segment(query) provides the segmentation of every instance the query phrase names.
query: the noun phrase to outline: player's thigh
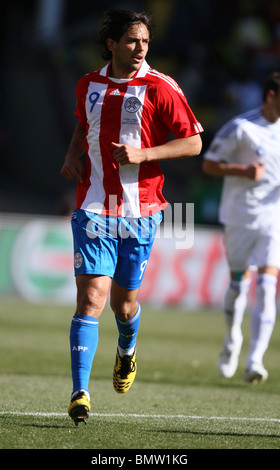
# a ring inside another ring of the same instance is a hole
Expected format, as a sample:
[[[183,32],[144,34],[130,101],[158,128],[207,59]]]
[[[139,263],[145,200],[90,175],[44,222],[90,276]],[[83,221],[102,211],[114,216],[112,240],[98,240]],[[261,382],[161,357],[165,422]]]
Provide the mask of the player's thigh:
[[[271,272],[275,275],[277,275],[277,270],[280,269],[280,231],[272,227],[268,230],[264,230],[261,232],[256,245],[255,256],[255,260],[256,264],[259,268],[259,272]],[[271,267],[271,270],[265,269]]]
[[[242,227],[226,226],[224,232],[224,239],[225,247],[230,268],[231,271],[236,272],[244,272],[249,266],[254,264],[252,260],[256,244],[257,239],[257,235],[256,231],[247,229]]]

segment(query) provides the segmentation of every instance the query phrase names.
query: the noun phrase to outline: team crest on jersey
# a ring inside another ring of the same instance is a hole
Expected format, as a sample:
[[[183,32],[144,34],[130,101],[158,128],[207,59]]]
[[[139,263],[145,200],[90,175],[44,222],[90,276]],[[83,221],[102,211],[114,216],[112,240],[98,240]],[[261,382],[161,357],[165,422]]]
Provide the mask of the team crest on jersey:
[[[141,105],[141,104],[140,100],[136,97],[131,97],[125,100],[124,107],[126,111],[130,113],[134,113],[138,111],[140,109]]]
[[[83,263],[83,257],[81,253],[77,252],[75,255],[74,260],[74,265],[76,269],[79,269]]]

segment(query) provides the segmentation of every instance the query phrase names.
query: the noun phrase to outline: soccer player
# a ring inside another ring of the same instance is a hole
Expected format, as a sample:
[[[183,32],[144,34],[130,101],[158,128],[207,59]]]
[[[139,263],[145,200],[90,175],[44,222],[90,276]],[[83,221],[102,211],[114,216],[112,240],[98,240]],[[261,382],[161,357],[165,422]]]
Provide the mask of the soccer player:
[[[223,348],[220,356],[219,367],[221,374],[228,379],[235,374],[243,341],[242,322],[247,302],[247,296],[251,280],[252,269],[257,270],[256,297],[251,319],[251,334],[249,352],[244,376],[244,380],[253,384],[265,381],[269,375],[263,364],[263,356],[268,348],[276,317],[276,287],[280,264],[280,100],[280,72],[273,72],[266,79],[263,90],[263,103],[256,109],[247,112],[234,118],[218,131],[203,159],[203,169],[207,174],[224,178],[219,215],[220,221],[224,226],[224,238],[230,273],[230,281],[224,300],[224,308],[226,331]]]
[[[83,76],[77,84],[77,104],[75,114],[78,119],[61,171],[63,176],[71,180],[77,180],[77,206],[72,217],[72,225],[74,245],[74,261],[77,291],[76,312],[72,319],[70,334],[71,362],[73,387],[68,413],[75,423],[87,420],[90,409],[89,380],[92,364],[98,343],[98,329],[99,319],[110,292],[110,304],[115,316],[119,336],[113,376],[113,385],[116,392],[125,393],[133,383],[136,372],[136,343],[141,311],[137,296],[153,243],[156,230],[162,218],[161,211],[168,205],[162,194],[163,177],[159,164],[159,160],[174,159],[194,156],[200,153],[202,144],[200,134],[202,127],[195,117],[177,83],[171,78],[151,68],[145,60],[152,33],[152,20],[148,14],[112,8],[105,13],[100,32],[100,41],[104,49],[103,58],[108,62],[102,69]],[[80,157],[86,152],[86,164],[84,169]],[[170,131],[176,137],[168,141]]]

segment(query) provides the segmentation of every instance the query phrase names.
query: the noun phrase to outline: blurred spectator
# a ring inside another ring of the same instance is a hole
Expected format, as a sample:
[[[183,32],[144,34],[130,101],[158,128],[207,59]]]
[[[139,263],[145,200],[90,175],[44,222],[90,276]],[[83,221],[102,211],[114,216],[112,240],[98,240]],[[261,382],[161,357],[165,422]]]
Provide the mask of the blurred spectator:
[[[248,110],[258,106],[262,104],[262,88],[259,83],[259,82],[252,78],[247,68],[242,70],[233,77],[233,80],[226,84],[225,88],[222,91],[222,97],[226,107],[227,105],[229,113],[232,117],[235,114],[240,114]]]

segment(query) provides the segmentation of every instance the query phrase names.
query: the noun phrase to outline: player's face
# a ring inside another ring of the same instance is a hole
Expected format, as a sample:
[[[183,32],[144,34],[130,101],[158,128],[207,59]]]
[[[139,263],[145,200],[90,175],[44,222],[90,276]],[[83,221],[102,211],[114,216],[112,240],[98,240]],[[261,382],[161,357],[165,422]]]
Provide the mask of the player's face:
[[[147,54],[149,45],[149,32],[147,28],[144,24],[140,23],[135,25],[134,25],[123,35],[118,43],[110,39],[107,41],[107,45],[112,54],[112,70],[114,78],[129,78],[133,76],[135,72],[139,70]]]

